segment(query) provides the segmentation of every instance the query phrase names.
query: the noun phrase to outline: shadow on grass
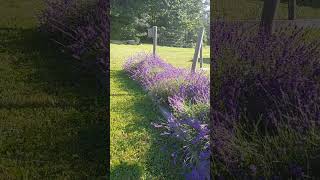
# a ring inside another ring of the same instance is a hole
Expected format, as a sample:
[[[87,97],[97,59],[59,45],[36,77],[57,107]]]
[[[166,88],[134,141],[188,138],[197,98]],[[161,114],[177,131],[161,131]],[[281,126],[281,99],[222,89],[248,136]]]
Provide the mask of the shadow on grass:
[[[141,179],[142,174],[142,170],[141,169],[138,165],[125,163],[120,164],[112,168],[112,174],[113,178],[111,179]]]
[[[37,96],[38,91],[39,92],[55,99],[55,103],[45,100],[22,102],[18,100],[4,104],[0,104],[0,109],[9,109],[26,114],[32,114],[32,109],[36,109],[46,115],[38,116],[34,115],[32,120],[37,126],[21,122],[17,127],[23,126],[27,129],[21,129],[21,134],[12,134],[13,137],[23,136],[27,139],[22,143],[17,141],[9,142],[0,148],[0,157],[8,157],[4,152],[11,151],[10,158],[15,160],[24,161],[31,159],[39,159],[49,163],[44,166],[39,166],[35,164],[17,164],[11,169],[20,169],[19,165],[24,167],[25,172],[21,171],[21,176],[28,174],[37,178],[52,177],[69,178],[94,178],[106,176],[109,163],[107,158],[109,135],[107,117],[107,91],[100,88],[93,73],[83,72],[78,63],[73,59],[59,51],[57,47],[49,43],[49,38],[40,33],[35,29],[26,29],[0,28],[0,53],[8,54],[11,58],[10,63],[11,72],[18,78],[12,80],[12,84],[22,82],[31,88],[35,90],[34,94],[24,94],[26,99],[30,96]],[[3,128],[10,128],[8,127],[0,127],[0,137]],[[0,115],[8,118],[10,116]],[[10,143],[11,149],[8,148]],[[11,117],[15,119],[19,117]]]
[[[152,102],[150,97],[143,90],[138,83],[130,79],[124,71],[120,70],[111,70],[111,78],[115,80],[118,84],[118,86],[127,91],[130,92],[130,96],[134,95],[138,99],[133,102],[127,103],[131,105],[126,106],[126,109],[129,109],[135,113],[135,116],[139,117],[139,120],[129,124],[122,130],[127,133],[133,133],[144,132],[146,131],[150,138],[150,146],[147,152],[143,158],[146,159],[147,175],[149,179],[155,178],[164,179],[183,179],[181,164],[177,163],[177,165],[173,164],[173,159],[171,158],[171,154],[176,148],[176,142],[172,139],[160,135],[161,132],[153,127],[150,122],[156,123],[160,121],[162,117],[158,110],[156,105]],[[128,173],[132,171],[135,172],[137,167],[133,166],[126,166],[125,171],[120,164],[120,171],[116,166],[116,170],[112,170],[111,177],[117,177],[116,173]],[[131,138],[132,142],[137,142],[142,139],[136,138]],[[111,95],[116,97],[116,94]]]

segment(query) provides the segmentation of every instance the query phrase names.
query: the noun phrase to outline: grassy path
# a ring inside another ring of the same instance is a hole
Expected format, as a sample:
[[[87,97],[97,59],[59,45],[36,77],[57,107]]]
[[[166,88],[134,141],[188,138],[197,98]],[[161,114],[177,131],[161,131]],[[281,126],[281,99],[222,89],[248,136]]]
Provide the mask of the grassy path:
[[[145,51],[150,52],[152,45],[121,45],[111,44],[110,77],[111,93],[110,101],[111,133],[110,137],[111,141],[110,151],[111,155],[111,179],[182,179],[181,170],[174,166],[168,150],[174,146],[174,142],[165,137],[160,136],[160,132],[154,129],[149,123],[159,121],[160,114],[146,93],[142,91],[141,87],[127,76],[122,70],[122,66],[126,58],[138,52]],[[158,50],[160,56],[176,66],[183,67],[190,67],[193,53],[193,49],[161,47]],[[209,48],[205,49],[204,57],[209,57]]]
[[[107,150],[106,143],[107,137],[106,133],[105,98],[102,91],[97,88],[94,80],[90,75],[82,73],[76,70],[76,66],[70,58],[63,55],[48,44],[48,39],[37,32],[36,13],[41,7],[40,1],[34,0],[27,1],[19,0],[0,0],[0,79],[0,179],[96,179],[105,175],[107,162],[106,158]]]

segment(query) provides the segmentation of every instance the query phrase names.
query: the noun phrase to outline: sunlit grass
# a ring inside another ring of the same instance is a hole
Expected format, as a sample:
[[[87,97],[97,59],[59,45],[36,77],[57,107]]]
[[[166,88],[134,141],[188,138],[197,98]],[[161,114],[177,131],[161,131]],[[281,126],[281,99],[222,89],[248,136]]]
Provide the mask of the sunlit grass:
[[[106,100],[105,93],[98,89],[93,76],[76,70],[77,65],[72,58],[57,51],[55,47],[50,45],[49,40],[37,30],[37,20],[36,16],[41,6],[41,0],[24,1],[20,0],[7,1],[0,0],[0,120],[0,179],[96,179],[106,175],[107,159],[107,143]]]
[[[174,165],[170,153],[174,148],[174,140],[168,139],[168,137],[162,137],[158,131],[151,126],[151,122],[159,122],[161,116],[156,107],[152,102],[150,98],[135,81],[131,80],[122,69],[123,64],[127,58],[139,52],[146,52],[150,53],[152,50],[152,45],[123,45],[111,44],[110,63],[110,67],[111,71],[110,76],[110,111],[111,145],[110,149],[111,157],[111,179],[179,179],[183,178],[180,164]],[[193,54],[194,48],[183,48],[163,47],[159,46],[157,50],[158,54],[162,58],[177,67],[191,68]],[[209,68],[209,46],[204,49],[204,57],[208,63],[203,65]]]

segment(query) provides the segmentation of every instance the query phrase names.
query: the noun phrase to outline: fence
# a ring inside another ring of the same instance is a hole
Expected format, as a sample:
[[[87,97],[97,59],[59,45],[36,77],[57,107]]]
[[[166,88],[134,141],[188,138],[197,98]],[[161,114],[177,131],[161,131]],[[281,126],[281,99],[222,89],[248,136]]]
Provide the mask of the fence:
[[[226,20],[237,21],[252,24],[259,24],[261,19],[263,19],[262,23],[266,23],[266,30],[272,31],[273,27],[278,28],[289,24],[293,24],[299,27],[313,27],[320,28],[320,6],[316,4],[308,4],[310,5],[303,4],[301,0],[282,0],[284,1],[277,0],[240,0],[236,1],[232,0],[215,0],[213,3],[213,17],[221,17]],[[317,1],[310,1],[311,3]]]
[[[203,44],[204,46],[203,40],[205,32],[205,28],[200,28],[198,33],[197,40],[195,48],[194,57],[193,55],[192,63],[191,72],[194,73],[196,69],[196,65],[198,61],[200,63],[200,67],[202,70],[203,66],[203,56],[202,58],[203,52]],[[151,37],[153,40],[153,54],[155,57],[156,53],[158,38],[158,30],[157,26],[153,26],[152,28],[148,29],[148,37]]]

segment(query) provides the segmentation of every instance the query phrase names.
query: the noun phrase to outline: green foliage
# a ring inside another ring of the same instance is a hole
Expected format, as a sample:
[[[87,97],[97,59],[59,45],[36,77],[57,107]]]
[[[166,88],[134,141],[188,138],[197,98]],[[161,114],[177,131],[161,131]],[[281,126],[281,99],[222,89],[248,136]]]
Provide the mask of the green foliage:
[[[275,135],[263,135],[259,132],[258,128],[253,130],[249,130],[245,123],[239,123],[236,125],[235,136],[229,141],[231,142],[228,148],[233,150],[234,155],[241,160],[239,169],[243,170],[245,174],[253,176],[255,178],[261,176],[269,178],[276,176],[278,176],[282,179],[290,179],[290,171],[289,167],[294,164],[300,165],[304,170],[305,177],[319,177],[318,167],[319,165],[319,155],[320,136],[318,128],[314,128],[304,133],[295,130],[284,125],[279,128],[279,132]],[[230,173],[224,165],[214,160],[212,167],[213,171],[222,172],[226,175]],[[238,179],[235,177],[230,177],[226,176],[230,179]],[[252,166],[254,166],[256,170],[252,171]]]
[[[160,103],[168,103],[168,101],[167,97],[173,96],[177,91],[180,85],[184,82],[183,79],[168,79],[170,80],[165,80],[161,81],[157,84],[151,87],[150,92],[151,96],[153,96],[159,99]]]
[[[148,28],[154,26],[158,26],[159,30],[159,37],[164,40],[161,41],[162,45],[167,45],[172,44],[177,46],[181,46],[185,44],[189,44],[196,41],[197,34],[199,27],[205,27],[209,30],[208,10],[205,9],[206,5],[202,1],[196,0],[187,0],[183,1],[179,0],[150,0],[146,1],[136,0],[113,0],[111,3],[111,39],[124,40],[138,37],[144,41],[150,41],[146,33]],[[175,44],[177,41],[184,42],[179,44]]]
[[[206,121],[207,122],[209,122],[209,113],[207,114],[202,113],[205,112],[210,112],[210,104],[206,103],[201,103],[193,104],[195,103],[184,102],[184,108],[182,113],[179,114],[184,114],[184,117],[190,117],[195,119],[199,119],[200,118]]]

